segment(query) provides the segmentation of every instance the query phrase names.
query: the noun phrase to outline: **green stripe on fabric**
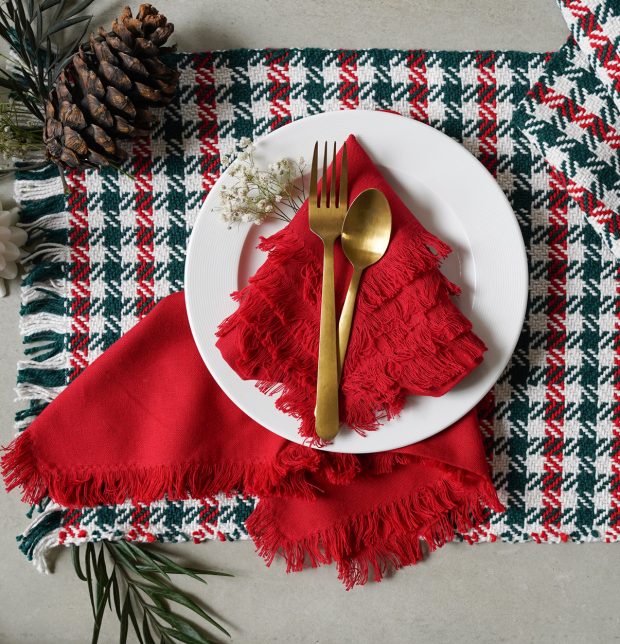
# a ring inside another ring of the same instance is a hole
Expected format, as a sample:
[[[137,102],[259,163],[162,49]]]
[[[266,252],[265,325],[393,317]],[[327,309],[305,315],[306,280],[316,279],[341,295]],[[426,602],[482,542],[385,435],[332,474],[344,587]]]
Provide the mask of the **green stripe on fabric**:
[[[37,264],[30,269],[28,273],[23,276],[22,283],[23,286],[29,286],[34,285],[39,282],[63,279],[66,275],[66,264],[61,262],[52,262],[44,261]]]
[[[390,65],[393,58],[393,53],[385,50],[370,50],[366,52],[369,66],[375,70],[370,88],[374,102],[378,109],[388,110],[392,109],[392,84],[390,81]]]
[[[41,181],[59,177],[59,172],[57,166],[51,163],[50,163],[40,168],[32,170],[19,170],[16,173],[16,180],[21,181]]]
[[[444,104],[443,130],[448,136],[462,143],[463,129],[463,112],[460,107],[460,103],[462,92],[460,69],[461,56],[455,56],[449,53],[442,52],[437,54],[433,54],[433,63],[436,59],[438,67],[442,70],[441,82],[437,83],[437,91],[441,93],[441,97]]]
[[[56,315],[63,315],[65,312],[65,303],[63,298],[57,297],[52,297],[48,296],[39,299],[33,300],[21,306],[20,311],[20,316],[30,315],[38,313],[48,313]]]
[[[520,533],[525,522],[525,495],[527,480],[525,462],[528,450],[528,422],[530,411],[529,399],[525,389],[529,370],[528,351],[531,337],[527,314],[507,375],[511,391],[511,396],[507,409],[502,412],[509,421],[510,431],[505,448],[508,462],[505,474],[505,485],[508,495],[507,510],[503,518],[510,531],[501,535],[503,539],[513,532]],[[514,176],[511,189],[507,195],[515,212],[524,241],[525,247],[529,250],[531,242],[531,219],[532,193],[530,177],[531,160],[529,148],[525,146],[514,146],[512,155],[507,159],[500,159],[500,166],[507,162],[507,171]],[[508,99],[515,106],[529,88],[528,79],[528,58],[506,56],[510,66],[512,83]],[[515,136],[514,123],[500,125],[510,127],[511,137]],[[531,272],[531,256],[528,251],[528,264]]]
[[[25,346],[24,351],[25,355],[38,362],[43,362],[61,353],[65,345],[66,340],[65,335],[49,331],[43,331],[24,336],[23,341]]]
[[[182,109],[179,93],[173,102],[173,108],[167,110],[167,117],[163,124],[163,135],[167,144],[166,155],[163,161],[168,184],[166,199],[166,207],[169,214],[169,221],[167,235],[167,243],[170,251],[167,269],[168,278],[173,291],[182,290],[184,282],[185,251],[188,237],[187,228],[185,223],[186,201],[185,179],[183,149],[181,145],[183,129],[182,116]]]
[[[65,211],[65,197],[62,195],[54,195],[35,200],[24,200],[21,202],[22,210],[20,214],[21,221],[26,224],[33,223],[40,217],[44,215],[48,215],[54,213],[61,213]]]
[[[29,407],[17,411],[15,417],[18,422],[33,418],[37,416],[47,407],[48,403],[38,402],[40,403],[35,403],[34,401],[30,401]]]
[[[57,510],[48,513],[36,521],[30,529],[23,535],[17,537],[19,550],[26,556],[28,560],[32,561],[35,550],[40,541],[51,532],[60,528],[62,523],[63,510]]]
[[[585,322],[579,348],[583,355],[583,361],[580,374],[581,390],[596,389],[603,384],[600,380],[598,354],[601,342],[599,321],[601,306],[601,295],[600,291],[602,239],[589,224],[582,224],[582,241],[585,251],[582,266],[582,273],[584,284],[584,291],[580,299],[580,310]],[[578,531],[576,539],[588,534],[595,521],[593,494],[596,484],[595,462],[597,451],[597,405],[595,399],[585,396],[582,401],[579,410],[579,417],[582,427],[577,444],[577,452],[579,460],[576,495],[577,499],[576,520]]]
[[[26,383],[39,386],[56,388],[65,386],[68,378],[69,370],[65,369],[40,369],[29,367],[20,370],[17,377],[18,384],[22,383]]]
[[[303,94],[306,104],[306,108],[309,115],[314,115],[324,111],[323,103],[325,96],[325,78],[323,72],[324,54],[318,50],[314,49],[307,49],[303,50],[303,57],[304,67],[307,71],[307,77]]]
[[[101,314],[106,321],[105,325],[97,330],[92,342],[96,344],[101,343],[100,349],[104,350],[113,344],[121,335],[120,324],[120,303],[119,299],[121,284],[122,266],[121,268],[122,256],[121,229],[118,221],[120,214],[120,197],[118,189],[118,172],[111,168],[106,168],[102,175],[102,192],[100,196],[100,207],[107,217],[113,218],[115,223],[104,227],[103,232],[103,243],[106,250],[101,278],[107,286],[100,302],[96,302],[96,308],[101,307]]]

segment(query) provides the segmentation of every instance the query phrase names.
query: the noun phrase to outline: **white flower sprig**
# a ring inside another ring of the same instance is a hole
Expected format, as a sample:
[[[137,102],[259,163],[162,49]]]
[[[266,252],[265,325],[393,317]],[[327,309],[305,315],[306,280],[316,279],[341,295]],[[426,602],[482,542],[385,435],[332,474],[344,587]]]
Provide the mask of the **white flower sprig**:
[[[240,141],[240,153],[230,166],[229,173],[235,182],[222,188],[220,193],[222,204],[218,210],[223,220],[229,224],[229,229],[233,224],[246,223],[259,224],[269,218],[291,221],[287,211],[297,212],[305,200],[305,191],[303,183],[304,159],[293,160],[285,158],[273,163],[265,170],[259,169],[254,154],[255,146],[249,138],[243,137]],[[222,165],[227,166],[229,162],[228,158],[222,157]]]

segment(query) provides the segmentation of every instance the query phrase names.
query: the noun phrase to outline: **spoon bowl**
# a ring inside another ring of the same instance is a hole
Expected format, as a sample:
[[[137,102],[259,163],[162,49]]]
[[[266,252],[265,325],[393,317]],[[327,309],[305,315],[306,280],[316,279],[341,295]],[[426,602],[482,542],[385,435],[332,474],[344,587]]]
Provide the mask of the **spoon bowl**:
[[[385,253],[390,242],[392,220],[390,207],[386,197],[381,191],[374,189],[369,189],[360,193],[354,201],[349,210],[343,224],[341,241],[343,250],[352,265],[363,269],[377,262]]]

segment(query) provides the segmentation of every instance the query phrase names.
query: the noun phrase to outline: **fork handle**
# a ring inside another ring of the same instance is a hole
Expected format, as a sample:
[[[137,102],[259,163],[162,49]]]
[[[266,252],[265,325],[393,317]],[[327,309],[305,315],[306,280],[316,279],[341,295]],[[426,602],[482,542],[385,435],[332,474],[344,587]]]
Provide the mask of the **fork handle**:
[[[317,435],[325,441],[333,440],[339,430],[338,393],[338,366],[337,333],[335,307],[334,272],[334,241],[324,241],[324,257],[321,308],[319,348],[317,383],[317,395],[315,415]]]

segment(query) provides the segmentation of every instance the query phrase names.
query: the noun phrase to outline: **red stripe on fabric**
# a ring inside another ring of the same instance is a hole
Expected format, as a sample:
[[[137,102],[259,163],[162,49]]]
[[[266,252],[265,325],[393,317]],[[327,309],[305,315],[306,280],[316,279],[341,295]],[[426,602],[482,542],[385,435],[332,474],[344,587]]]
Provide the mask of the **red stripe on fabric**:
[[[476,52],[476,63],[478,70],[477,81],[478,85],[477,97],[478,101],[478,121],[479,159],[492,175],[496,177],[497,169],[497,90],[495,72],[495,52]]]
[[[425,50],[411,50],[407,56],[407,64],[409,71],[409,113],[410,117],[421,122],[428,123],[428,88],[427,79],[426,56]]]
[[[497,115],[495,65],[495,56],[493,52],[476,52],[477,80],[478,124],[479,158],[488,170],[495,176],[497,172]],[[480,404],[478,410],[481,427],[485,441],[485,447],[488,459],[492,461],[493,446],[494,406],[495,408],[493,389]]]
[[[268,50],[266,53],[266,63],[268,67],[267,76],[269,83],[267,88],[270,105],[270,129],[273,130],[291,122],[290,99],[290,93],[291,89],[289,73],[288,51],[274,51]]]
[[[358,52],[353,50],[343,50],[338,52],[338,64],[340,69],[339,78],[339,91],[340,109],[355,109],[359,107],[359,89],[357,59],[358,59]]]
[[[201,525],[208,524],[212,526],[216,525],[217,521],[213,521],[218,518],[219,510],[219,501],[215,498],[201,498],[200,501],[202,506],[198,513],[198,520]]]
[[[87,202],[87,192],[84,171],[70,170],[67,176],[67,181],[70,191],[68,198],[69,220],[69,240],[71,265],[69,271],[70,293],[71,335],[69,342],[70,364],[69,381],[73,380],[88,366],[90,325],[90,262],[89,229]]]
[[[599,116],[586,110],[572,99],[539,82],[532,87],[528,93],[536,102],[557,111],[568,120],[575,123],[584,130],[588,131],[599,140],[605,142],[614,150],[620,148],[620,133]]]
[[[65,543],[69,539],[72,541],[76,539],[85,539],[89,534],[87,530],[83,528],[76,529],[71,528],[67,529],[61,529],[58,534],[58,543],[61,545]]]
[[[575,201],[586,215],[604,227],[605,231],[610,235],[613,240],[618,240],[620,237],[620,223],[619,216],[616,212],[601,201],[585,188],[566,176],[561,170],[555,168],[554,170],[557,181],[562,183],[569,196]]]
[[[597,58],[614,82],[613,86],[616,91],[620,91],[620,57],[615,51],[613,43],[605,34],[602,27],[598,22],[596,17],[589,8],[580,0],[561,0],[562,3],[578,21],[580,27],[588,39],[590,47],[594,50]]]
[[[547,282],[547,316],[545,416],[545,442],[543,446],[544,464],[544,475],[542,481],[542,504],[544,508],[542,516],[543,532],[541,536],[544,540],[549,536],[568,537],[561,532],[562,514],[562,501],[561,497],[563,476],[564,424],[566,405],[566,342],[567,338],[566,321],[567,295],[568,237],[568,197],[562,177],[552,168],[549,175],[549,220]]]
[[[478,69],[477,82],[478,120],[479,158],[488,170],[495,176],[497,172],[497,123],[495,61],[493,52],[477,52],[476,57],[476,64]],[[476,407],[485,450],[490,469],[492,469],[494,454],[495,400],[494,389],[492,388]],[[485,509],[485,522],[463,537],[469,543],[475,543],[485,538],[492,542],[496,540],[497,536],[491,533],[489,519],[492,511]]]
[[[201,541],[217,533],[217,528],[220,508],[217,498],[200,498],[201,506],[197,516],[197,521],[201,527],[193,532],[192,535],[195,542]]]
[[[69,529],[79,527],[83,514],[80,509],[75,508],[67,511],[63,517],[63,527]]]
[[[195,74],[197,113],[198,111],[198,137],[200,141],[200,169],[202,176],[202,189],[205,197],[216,182],[220,172],[220,162],[217,113],[216,106],[216,90],[214,66],[214,57],[212,51],[195,55],[193,59]]]
[[[155,305],[154,290],[154,272],[155,268],[154,255],[154,227],[153,214],[152,159],[150,141],[149,137],[142,137],[135,140],[133,147],[133,174],[135,178],[136,236],[137,259],[136,276],[137,299],[136,304],[136,315],[140,320],[147,315]]]
[[[614,309],[615,318],[614,323],[614,339],[613,343],[614,353],[614,370],[613,374],[614,396],[614,403],[612,417],[614,428],[611,449],[611,470],[610,493],[611,498],[610,507],[609,527],[604,538],[607,542],[616,541],[620,538],[620,264],[615,271],[616,287]]]
[[[69,539],[85,539],[88,535],[88,531],[82,527],[81,522],[83,515],[82,510],[75,508],[64,512],[62,519],[62,529],[59,530],[58,537],[59,544],[63,544]]]
[[[148,530],[150,523],[150,506],[148,505],[137,503],[134,507],[130,519],[131,528],[127,533],[126,537],[128,541],[140,540],[141,541],[153,542],[157,540],[156,536]]]

